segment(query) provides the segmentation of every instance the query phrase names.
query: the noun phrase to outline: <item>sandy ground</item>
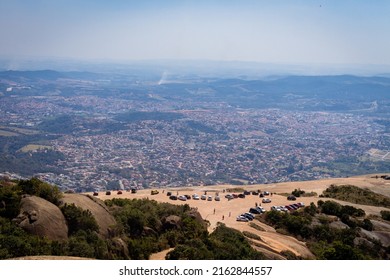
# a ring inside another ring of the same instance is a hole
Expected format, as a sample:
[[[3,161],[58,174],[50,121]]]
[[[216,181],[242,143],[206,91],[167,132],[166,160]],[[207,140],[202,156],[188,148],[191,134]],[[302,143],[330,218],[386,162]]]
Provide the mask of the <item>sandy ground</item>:
[[[248,231],[256,234],[261,237],[263,245],[272,251],[277,252],[288,250],[305,258],[312,258],[313,256],[307,248],[304,243],[292,237],[276,233],[274,229],[256,221],[266,231],[260,231],[250,226],[249,223],[236,221],[236,217],[242,213],[248,211],[250,207],[254,207],[256,203],[268,210],[274,205],[285,205],[293,203],[288,201],[284,193],[291,193],[294,189],[299,188],[307,192],[315,192],[320,195],[322,191],[332,184],[349,184],[370,189],[374,191],[385,195],[390,196],[390,182],[379,178],[375,178],[375,174],[355,177],[327,179],[315,181],[295,182],[242,186],[246,190],[250,191],[255,190],[268,191],[274,193],[268,197],[273,201],[270,203],[262,203],[261,198],[256,195],[248,195],[244,198],[238,198],[229,200],[224,197],[228,192],[228,188],[233,188],[238,186],[223,185],[219,186],[207,186],[187,188],[159,189],[158,195],[151,195],[151,190],[140,190],[135,194],[125,191],[119,195],[114,190],[111,195],[107,195],[103,192],[98,195],[99,199],[126,198],[132,199],[136,198],[140,199],[145,198],[152,199],[161,202],[168,202],[174,204],[182,204],[186,203],[193,207],[197,208],[204,219],[210,222],[209,230],[213,231],[219,221],[228,226],[243,231]],[[200,196],[206,192],[214,198],[215,194],[219,192],[221,199],[220,201],[195,200],[191,199],[186,201],[175,200],[170,200],[166,194],[169,190],[175,195],[182,195],[187,194],[192,196],[195,193]],[[386,209],[379,207],[357,205],[357,207],[364,209],[367,214],[379,215],[380,211]],[[316,203],[320,198],[316,196],[299,198],[295,202],[302,202],[308,205],[312,202]],[[152,258],[163,259],[164,253],[157,256],[152,256]],[[352,204],[339,201],[342,204]]]

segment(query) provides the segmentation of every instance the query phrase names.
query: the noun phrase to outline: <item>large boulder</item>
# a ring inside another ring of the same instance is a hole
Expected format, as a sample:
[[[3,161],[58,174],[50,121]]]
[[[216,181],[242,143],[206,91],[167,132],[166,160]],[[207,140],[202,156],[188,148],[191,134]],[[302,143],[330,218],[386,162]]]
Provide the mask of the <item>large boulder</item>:
[[[21,207],[20,214],[14,220],[20,227],[31,234],[37,235],[41,237],[46,237],[51,240],[55,240],[59,241],[68,239],[68,227],[64,216],[61,211],[57,206],[46,200],[35,196],[24,196],[21,201]]]
[[[180,229],[182,226],[182,221],[181,217],[180,217],[176,215],[171,215],[162,219],[163,227],[166,229]]]
[[[112,235],[112,228],[117,225],[115,218],[111,214],[108,209],[105,205],[104,202],[97,198],[88,195],[80,194],[64,194],[61,203],[65,204],[73,204],[78,207],[82,208],[84,210],[89,210],[92,214],[96,221],[99,227],[99,233],[101,237],[107,238]]]

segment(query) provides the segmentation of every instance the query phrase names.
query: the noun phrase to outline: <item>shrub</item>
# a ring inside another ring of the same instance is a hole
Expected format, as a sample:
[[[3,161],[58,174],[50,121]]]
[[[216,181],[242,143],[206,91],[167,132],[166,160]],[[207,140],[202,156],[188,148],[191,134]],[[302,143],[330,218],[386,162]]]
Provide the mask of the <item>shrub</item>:
[[[20,205],[21,197],[16,189],[12,186],[1,186],[0,184],[0,216],[8,218],[13,218],[15,217],[19,214],[20,210]]]
[[[53,186],[47,183],[43,182],[36,178],[32,178],[29,180],[20,180],[18,184],[19,187],[21,187],[22,192],[26,194],[33,195],[37,196],[49,201],[58,206],[62,197],[62,193],[61,192],[57,186]]]
[[[341,215],[341,211],[342,207],[339,203],[332,201],[325,201],[321,206],[321,211],[325,214],[337,216],[339,216]]]
[[[83,210],[82,208],[78,207],[74,204],[66,204],[61,207],[61,211],[62,211],[67,222],[70,236],[80,230],[89,231],[98,231],[99,227],[95,219],[92,214],[89,210]]]
[[[364,219],[360,226],[364,229],[370,231],[372,231],[374,227],[372,223],[369,219]]]
[[[383,210],[380,212],[382,219],[389,221],[390,221],[390,211],[384,210]]]
[[[260,241],[262,240],[261,237],[256,234],[246,231],[243,231],[243,235],[251,239],[254,239]]]
[[[295,189],[291,194],[297,197],[299,197],[305,193],[306,192],[300,189]]]

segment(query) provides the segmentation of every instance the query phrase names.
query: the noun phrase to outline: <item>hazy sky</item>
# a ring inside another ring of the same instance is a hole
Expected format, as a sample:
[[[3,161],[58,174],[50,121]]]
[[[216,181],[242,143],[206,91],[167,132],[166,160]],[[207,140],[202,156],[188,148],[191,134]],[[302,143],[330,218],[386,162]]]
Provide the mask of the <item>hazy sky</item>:
[[[253,0],[178,1],[166,0],[156,1],[140,0],[134,1],[102,0],[0,0],[0,57],[30,56],[109,60],[178,59],[198,59],[284,63],[335,63],[380,64],[390,65],[390,0],[321,0],[303,1]]]

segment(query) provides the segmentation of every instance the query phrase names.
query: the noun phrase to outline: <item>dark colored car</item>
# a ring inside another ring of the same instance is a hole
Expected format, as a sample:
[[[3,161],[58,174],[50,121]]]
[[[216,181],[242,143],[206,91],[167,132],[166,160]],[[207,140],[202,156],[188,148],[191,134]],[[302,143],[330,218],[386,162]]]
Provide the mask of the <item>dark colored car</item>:
[[[289,206],[293,208],[293,210],[297,210],[299,207],[296,205],[292,204]]]
[[[261,211],[258,209],[254,208],[250,208],[249,211],[250,213],[255,214],[261,214]]]
[[[111,195],[111,192],[110,191],[106,191],[106,195]]]
[[[297,198],[293,195],[289,195],[287,198],[288,200],[295,201],[296,199]]]
[[[244,213],[240,215],[247,217],[245,218],[248,218],[251,222],[254,218],[254,217],[252,213]]]
[[[171,194],[169,198],[172,200],[177,200],[177,196],[173,195],[172,196]]]
[[[238,197],[241,198],[245,198],[245,194],[239,194]]]
[[[167,192],[167,196],[171,196],[173,194],[171,192]]]
[[[248,191],[244,191],[243,194],[246,195],[250,195],[250,192]]]

